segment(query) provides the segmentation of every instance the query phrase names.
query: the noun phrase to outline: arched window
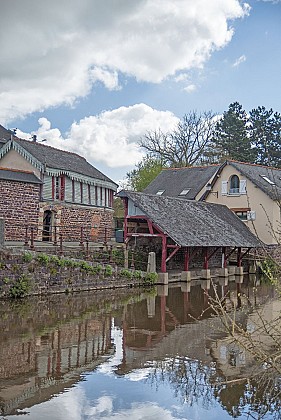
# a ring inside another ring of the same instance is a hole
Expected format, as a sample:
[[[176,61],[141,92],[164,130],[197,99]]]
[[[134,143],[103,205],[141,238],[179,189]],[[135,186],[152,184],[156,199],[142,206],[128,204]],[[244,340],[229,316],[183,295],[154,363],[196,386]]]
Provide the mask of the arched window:
[[[229,194],[235,194],[239,193],[240,189],[240,181],[238,176],[236,175],[232,175],[230,179],[230,185]]]

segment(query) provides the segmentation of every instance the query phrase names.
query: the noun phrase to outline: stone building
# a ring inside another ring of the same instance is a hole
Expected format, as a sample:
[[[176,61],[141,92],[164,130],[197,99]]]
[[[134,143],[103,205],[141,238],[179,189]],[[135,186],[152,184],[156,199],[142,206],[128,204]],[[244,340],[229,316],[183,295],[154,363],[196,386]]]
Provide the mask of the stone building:
[[[23,240],[27,228],[34,227],[35,239],[47,241],[53,240],[55,234],[61,233],[64,240],[80,240],[81,230],[92,240],[98,240],[112,236],[113,216],[113,197],[118,185],[86,161],[86,159],[76,154],[61,150],[36,142],[36,138],[31,141],[23,140],[16,137],[9,131],[0,125],[0,218],[5,219],[5,240]]]

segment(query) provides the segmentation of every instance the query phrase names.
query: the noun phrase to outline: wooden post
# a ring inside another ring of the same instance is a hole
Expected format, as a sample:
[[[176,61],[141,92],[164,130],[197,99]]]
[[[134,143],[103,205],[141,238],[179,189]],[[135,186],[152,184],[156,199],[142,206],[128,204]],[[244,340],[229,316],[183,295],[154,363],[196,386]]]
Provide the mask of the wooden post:
[[[34,228],[32,225],[31,230],[31,238],[30,249],[33,250],[34,250]]]
[[[25,228],[25,239],[24,246],[27,247],[28,247],[28,225],[26,225]]]
[[[113,263],[113,246],[111,245],[109,249],[109,263]]]
[[[124,248],[124,268],[127,269],[128,269],[128,250],[127,246],[125,247]]]
[[[162,238],[162,251],[161,268],[161,272],[164,273],[166,272],[166,267],[167,249],[167,239],[165,235],[163,235]]]
[[[189,249],[187,246],[184,251],[184,270],[186,273],[189,269]]]
[[[106,248],[107,244],[107,227],[105,226],[104,241],[104,245]]]
[[[89,241],[90,240],[86,239],[86,259],[89,259]]]
[[[57,227],[55,224],[54,229],[54,240],[53,245],[56,246],[57,246]]]
[[[222,268],[226,268],[227,266],[226,250],[226,247],[222,247]]]
[[[83,232],[84,234],[83,230],[83,226],[81,226],[80,231],[80,245],[83,249],[84,248],[83,237]]]
[[[208,254],[208,247],[204,247],[206,248],[203,248],[204,256],[204,269],[206,269],[207,270],[209,265]]]
[[[237,267],[241,267],[242,265],[241,251],[241,247],[238,247],[237,254]]]
[[[132,250],[131,265],[131,269],[135,269],[134,256],[134,250]]]
[[[60,232],[59,237],[59,254],[62,255],[63,253],[63,242],[62,235]]]

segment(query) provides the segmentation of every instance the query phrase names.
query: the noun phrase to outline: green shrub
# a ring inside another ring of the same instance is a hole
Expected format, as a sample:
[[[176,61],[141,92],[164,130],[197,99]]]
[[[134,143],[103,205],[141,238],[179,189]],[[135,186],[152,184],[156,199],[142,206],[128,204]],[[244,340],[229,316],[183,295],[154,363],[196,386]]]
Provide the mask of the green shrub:
[[[110,277],[113,276],[113,271],[114,273],[113,267],[110,265],[106,265],[104,272],[104,274],[106,277]]]
[[[119,276],[122,277],[124,277],[128,279],[131,279],[133,275],[132,272],[127,269],[123,269],[125,268],[121,269],[119,272]]]
[[[23,263],[24,262],[31,262],[33,258],[33,255],[29,252],[25,252],[22,256]]]
[[[144,284],[147,285],[151,285],[155,284],[158,278],[158,277],[157,273],[153,273],[155,272],[151,273],[146,273],[145,277],[144,278]]]
[[[30,279],[25,275],[21,275],[14,283],[10,288],[9,293],[9,297],[12,298],[21,298],[27,295],[29,292],[31,288]]]
[[[41,253],[42,254],[38,254],[36,257],[36,260],[44,265],[46,265],[50,262],[50,258],[47,254]]]
[[[140,280],[142,277],[142,272],[139,270],[135,270],[132,274],[133,278],[137,280]]]

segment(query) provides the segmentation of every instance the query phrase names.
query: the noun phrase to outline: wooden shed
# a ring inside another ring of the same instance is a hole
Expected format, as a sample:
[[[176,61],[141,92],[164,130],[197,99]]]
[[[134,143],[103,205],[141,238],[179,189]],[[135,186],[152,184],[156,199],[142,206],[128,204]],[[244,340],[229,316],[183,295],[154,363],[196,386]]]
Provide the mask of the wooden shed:
[[[123,190],[118,195],[123,199],[125,207],[124,238],[126,244],[133,238],[160,238],[162,243],[161,258],[161,272],[165,273],[167,269],[167,262],[173,258],[181,249],[184,253],[183,271],[188,271],[190,262],[195,257],[199,249],[204,254],[202,269],[208,269],[210,258],[219,250],[222,254],[221,268],[227,267],[230,255],[236,255],[236,263],[239,268],[242,264],[242,258],[253,248],[261,247],[262,243],[255,237],[244,223],[232,212],[226,206],[165,196],[153,195]]]

